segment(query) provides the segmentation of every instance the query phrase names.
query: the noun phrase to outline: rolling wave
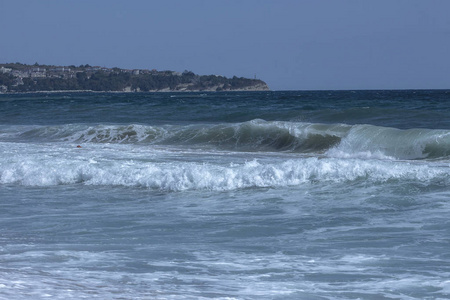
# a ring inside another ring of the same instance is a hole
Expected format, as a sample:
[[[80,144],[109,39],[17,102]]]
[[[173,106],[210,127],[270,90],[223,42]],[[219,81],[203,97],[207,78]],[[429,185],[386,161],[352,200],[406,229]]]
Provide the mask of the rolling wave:
[[[166,125],[156,126],[134,124],[126,125],[71,125],[27,127],[0,128],[0,140],[7,141],[65,142],[82,144],[87,143],[95,143],[169,145],[175,145],[198,148],[206,147],[222,150],[245,151],[261,151],[276,152],[280,151],[298,153],[318,153],[336,157],[378,158],[383,159],[432,159],[447,158],[450,154],[450,130],[422,129],[411,129],[403,130],[394,128],[368,125],[322,124],[295,122],[252,120],[248,122],[227,124]]]

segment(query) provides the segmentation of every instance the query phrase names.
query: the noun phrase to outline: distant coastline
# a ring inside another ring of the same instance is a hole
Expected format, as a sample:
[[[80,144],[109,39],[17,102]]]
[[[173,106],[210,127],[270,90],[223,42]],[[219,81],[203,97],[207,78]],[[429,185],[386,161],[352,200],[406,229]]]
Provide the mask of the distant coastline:
[[[190,71],[179,72],[142,69],[132,69],[108,68],[86,65],[81,65],[77,67],[73,65],[69,66],[39,65],[40,64],[29,65],[17,63],[0,64],[0,93],[66,92],[199,92],[206,91],[210,92],[217,91],[266,91],[270,89],[264,81],[257,79],[251,79],[235,76],[231,78],[215,75],[197,75]]]

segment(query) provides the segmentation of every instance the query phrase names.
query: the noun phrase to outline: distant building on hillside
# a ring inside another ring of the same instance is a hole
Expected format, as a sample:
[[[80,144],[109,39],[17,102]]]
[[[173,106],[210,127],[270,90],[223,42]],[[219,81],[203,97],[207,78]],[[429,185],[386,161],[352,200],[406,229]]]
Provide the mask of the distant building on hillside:
[[[53,72],[58,73],[70,72],[71,70],[70,68],[64,67],[56,67],[58,68],[53,68],[49,70],[49,71]]]
[[[30,73],[27,71],[16,70],[12,70],[11,74],[15,77],[21,78],[25,78],[30,77]]]
[[[72,70],[71,68],[65,67],[57,67],[55,68],[49,69],[48,74],[49,76],[47,77],[61,78],[66,79],[73,78],[75,77],[77,72]]]
[[[7,73],[11,73],[12,71],[12,69],[10,68],[6,68],[2,66],[0,69],[0,73],[4,73],[2,74]]]
[[[38,67],[36,68],[32,68],[29,72],[30,77],[33,78],[42,78],[46,77],[46,70],[47,69]]]

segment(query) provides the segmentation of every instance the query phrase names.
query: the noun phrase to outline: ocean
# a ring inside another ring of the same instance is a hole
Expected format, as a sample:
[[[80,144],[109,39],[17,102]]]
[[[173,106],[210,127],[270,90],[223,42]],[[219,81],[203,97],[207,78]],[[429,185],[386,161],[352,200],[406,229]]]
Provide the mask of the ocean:
[[[207,93],[66,93],[0,94],[0,299],[433,299],[450,299],[450,90],[411,90],[407,91],[298,91]]]

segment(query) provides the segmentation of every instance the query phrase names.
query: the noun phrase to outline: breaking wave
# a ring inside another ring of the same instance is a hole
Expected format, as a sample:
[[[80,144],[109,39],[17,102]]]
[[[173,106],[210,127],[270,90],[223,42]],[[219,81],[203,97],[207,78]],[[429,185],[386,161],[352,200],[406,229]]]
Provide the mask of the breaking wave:
[[[298,153],[318,153],[336,157],[378,158],[385,159],[432,159],[445,158],[450,155],[450,130],[422,129],[412,129],[404,130],[393,128],[368,125],[322,124],[291,122],[253,120],[248,122],[230,124],[226,123],[215,125],[210,124],[182,125],[169,125],[155,126],[134,124],[126,125],[72,125],[29,127],[24,127],[10,131],[6,128],[0,128],[0,140],[7,141],[21,141],[86,143],[107,143],[163,145],[177,145],[191,147],[206,147],[221,150],[246,151],[280,151]]]
[[[417,182],[425,184],[441,184],[448,185],[450,178],[450,166],[422,164],[417,162],[398,162],[374,160],[327,158],[312,157],[267,163],[254,160],[238,164],[232,163],[225,165],[221,164],[192,162],[147,162],[131,160],[124,161],[112,160],[97,161],[93,159],[84,158],[70,159],[34,156],[22,161],[11,159],[0,164],[0,184],[16,184],[28,186],[47,186],[71,184],[141,187],[157,190],[167,191],[204,190],[224,191],[247,188],[270,187],[274,188],[319,183],[355,183],[360,182],[376,184],[396,180],[408,182]]]

